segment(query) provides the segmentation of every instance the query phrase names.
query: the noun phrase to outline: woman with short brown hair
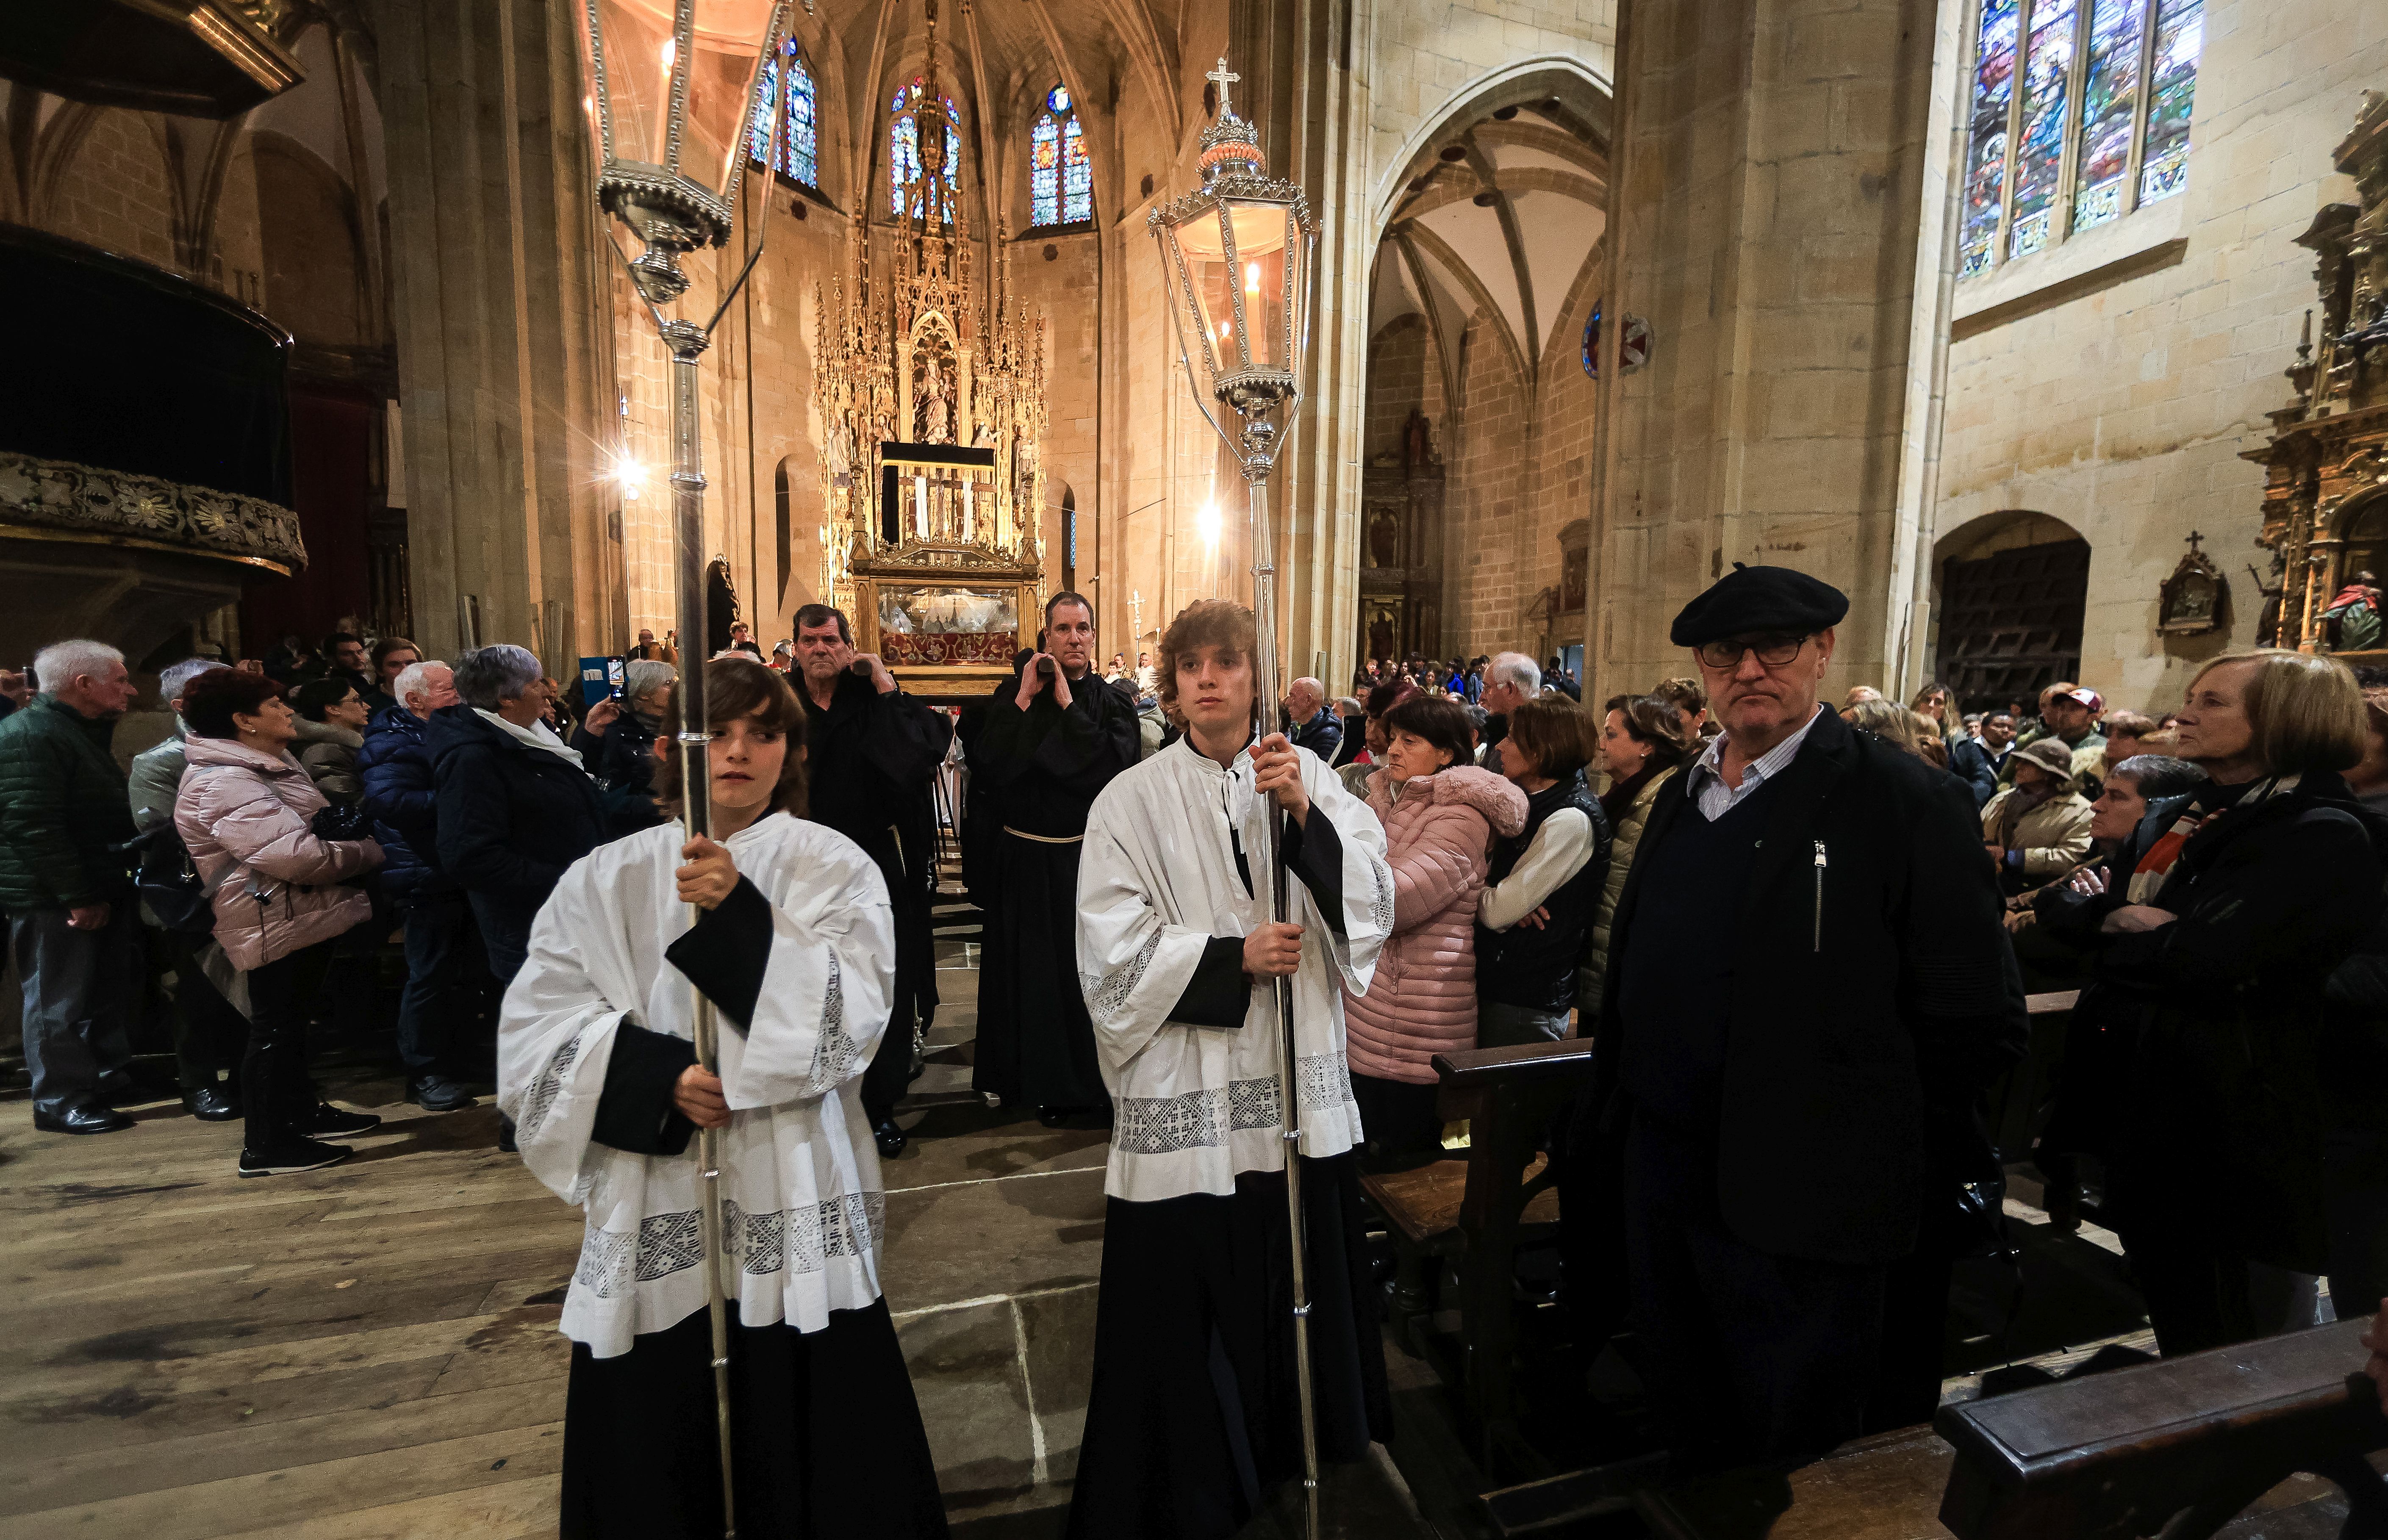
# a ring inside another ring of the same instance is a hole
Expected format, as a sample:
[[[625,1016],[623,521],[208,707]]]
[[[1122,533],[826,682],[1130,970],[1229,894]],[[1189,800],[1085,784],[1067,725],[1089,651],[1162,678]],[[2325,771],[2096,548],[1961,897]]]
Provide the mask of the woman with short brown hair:
[[[1661,786],[1698,749],[1677,708],[1658,698],[1620,694],[1606,701],[1595,762],[1607,774],[1609,785],[1597,800],[1613,832],[1607,869],[1593,913],[1575,997],[1583,1010],[1597,1012],[1601,1001],[1612,920],[1650,810]]]
[[[1610,861],[1611,833],[1607,817],[1582,776],[1594,750],[1590,717],[1563,696],[1525,701],[1510,713],[1501,762],[1503,773],[1527,796],[1527,822],[1518,833],[1495,840],[1476,928],[1480,1046],[1508,1046],[1566,1037],[1577,998],[1581,959]]]

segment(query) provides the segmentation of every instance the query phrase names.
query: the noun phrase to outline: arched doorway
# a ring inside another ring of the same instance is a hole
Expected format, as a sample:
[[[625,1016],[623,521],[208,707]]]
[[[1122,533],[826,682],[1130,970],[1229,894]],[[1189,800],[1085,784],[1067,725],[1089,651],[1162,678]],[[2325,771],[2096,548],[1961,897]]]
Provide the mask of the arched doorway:
[[[2017,701],[2030,701],[2048,683],[2078,678],[2090,546],[2064,522],[2036,511],[2008,510],[1970,521],[1941,539],[1936,550],[1939,622],[1936,672],[1968,711],[1984,711]]]
[[[1580,367],[1577,339],[1597,298],[1607,216],[1610,104],[1601,82],[1556,65],[1504,74],[1457,96],[1408,143],[1389,183],[1368,279],[1367,352],[1359,427],[1364,450],[1355,639],[1362,661],[1526,650],[1546,658],[1559,629],[1561,530],[1582,512],[1595,386]]]

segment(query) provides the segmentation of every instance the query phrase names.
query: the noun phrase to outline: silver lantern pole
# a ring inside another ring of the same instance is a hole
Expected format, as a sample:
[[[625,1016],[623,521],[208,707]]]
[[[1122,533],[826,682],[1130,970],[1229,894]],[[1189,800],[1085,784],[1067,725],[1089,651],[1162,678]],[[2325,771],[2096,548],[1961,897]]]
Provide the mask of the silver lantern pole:
[[[1224,57],[1207,77],[1220,87],[1220,114],[1200,138],[1202,186],[1148,217],[1159,246],[1179,357],[1198,408],[1235,457],[1250,488],[1255,637],[1253,678],[1264,735],[1285,690],[1277,651],[1275,547],[1268,505],[1268,479],[1290,431],[1307,341],[1315,232],[1305,196],[1293,182],[1267,179],[1255,128],[1232,112],[1228,88],[1238,79]],[[1302,1112],[1292,992],[1289,978],[1276,975],[1270,985],[1280,1034],[1277,1075],[1290,1243],[1290,1281],[1307,1535],[1319,1540],[1321,1519],[1300,1155]],[[1274,924],[1288,915],[1289,890],[1281,840],[1282,801],[1274,797],[1263,850],[1268,874],[1268,916]],[[1241,420],[1236,434],[1204,402],[1204,381],[1195,375],[1198,357],[1213,399]],[[1188,348],[1188,323],[1199,336],[1199,347]]]
[[[671,477],[680,661],[678,694],[683,826],[690,839],[709,832],[709,726],[704,687],[708,625],[698,364],[723,314],[750,275],[762,250],[760,218],[745,262],[705,323],[664,314],[690,287],[680,262],[683,253],[726,245],[731,235],[757,97],[757,77],[781,38],[786,7],[776,0],[585,0],[587,114],[596,154],[598,203],[642,242],[635,259],[612,242],[671,357],[673,464]],[[724,1234],[720,1130],[701,1129],[696,1142],[725,1540],[737,1537],[727,1306],[730,1260]],[[693,1049],[704,1069],[718,1074],[718,1031],[713,1003],[692,985]],[[765,149],[766,174],[776,158],[781,113],[775,92]]]

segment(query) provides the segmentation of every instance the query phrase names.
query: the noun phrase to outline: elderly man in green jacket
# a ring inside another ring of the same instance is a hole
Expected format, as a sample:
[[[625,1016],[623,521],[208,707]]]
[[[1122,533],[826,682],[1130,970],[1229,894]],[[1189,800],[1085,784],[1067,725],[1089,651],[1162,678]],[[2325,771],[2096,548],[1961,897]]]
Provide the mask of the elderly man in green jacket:
[[[0,907],[8,916],[9,943],[24,988],[23,1035],[37,1130],[77,1134],[108,1132],[133,1126],[102,1097],[129,1089],[127,1021],[137,923],[126,857],[109,851],[133,837],[125,779],[111,753],[112,729],[136,695],[121,652],[95,640],[57,642],[37,653],[33,667],[43,692],[0,724]]]

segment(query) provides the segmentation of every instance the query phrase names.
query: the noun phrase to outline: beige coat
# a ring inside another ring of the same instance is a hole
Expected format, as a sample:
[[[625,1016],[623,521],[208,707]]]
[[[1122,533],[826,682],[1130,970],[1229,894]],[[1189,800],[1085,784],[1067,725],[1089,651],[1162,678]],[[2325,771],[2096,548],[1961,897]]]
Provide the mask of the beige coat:
[[[329,801],[344,805],[355,805],[362,798],[362,780],[354,763],[363,741],[361,734],[331,723],[316,723],[301,718],[295,724],[299,736],[293,748],[316,785]]]
[[[311,833],[311,820],[327,802],[303,766],[286,752],[276,758],[233,740],[192,736],[185,742],[186,767],[176,805],[174,821],[200,877],[213,893],[216,939],[234,966],[244,972],[344,933],[371,916],[368,895],[343,881],[381,865],[384,852],[375,841],[327,841]]]
[[[1637,791],[1613,829],[1610,861],[1590,928],[1584,962],[1579,972],[1577,1000],[1579,1010],[1588,1017],[1597,1014],[1602,1000],[1613,915],[1622,893],[1638,842],[1660,787],[1681,768],[1656,774]]]
[[[2022,814],[2009,846],[2025,850],[2021,876],[2037,885],[2067,874],[2089,857],[2092,842],[2090,828],[2094,815],[2091,804],[2076,791],[2067,791]],[[1983,809],[1982,823],[1985,843],[1997,842],[2005,808],[2016,793],[2013,787],[2001,790]]]

